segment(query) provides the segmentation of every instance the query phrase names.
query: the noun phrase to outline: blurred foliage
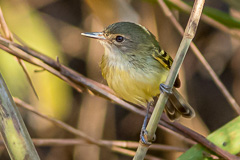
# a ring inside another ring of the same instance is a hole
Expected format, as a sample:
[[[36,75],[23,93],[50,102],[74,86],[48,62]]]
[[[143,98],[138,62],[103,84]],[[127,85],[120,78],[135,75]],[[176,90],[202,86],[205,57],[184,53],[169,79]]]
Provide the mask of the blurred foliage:
[[[204,14],[221,23],[226,26],[230,28],[240,28],[240,21],[235,19],[235,18],[228,14],[219,10],[209,7],[205,6],[207,7],[204,7],[203,14]]]
[[[218,9],[216,9],[212,7],[205,6],[203,10],[203,14],[204,14],[213,19],[217,21],[230,28],[240,28],[240,21],[236,19],[227,13],[222,11]],[[168,0],[164,0],[164,1],[168,6],[169,7],[173,9],[177,9],[179,11],[184,12],[181,8],[174,3],[174,1]],[[234,1],[230,2],[227,3],[231,3],[234,7],[235,5],[233,4],[237,4],[236,7],[240,5],[239,1]],[[143,0],[152,3],[157,3],[157,0]],[[189,3],[185,2],[187,4],[192,7],[193,5],[193,3]]]
[[[32,91],[20,66],[17,61],[15,61],[13,57],[1,51],[0,65],[1,71],[3,75],[13,94],[31,102],[34,106],[38,106],[41,111],[48,114],[61,119],[67,116],[70,108],[71,110],[70,100],[71,96],[69,88],[66,84],[54,76],[46,72],[34,73],[34,70],[39,70],[40,68],[30,65],[26,63],[30,75],[36,88],[38,94],[40,98],[39,102]],[[30,7],[26,2],[22,1],[16,1],[1,1],[0,5],[1,5],[7,23],[11,31],[19,37],[29,46],[39,51],[44,53],[53,58],[57,56],[60,57],[61,63],[63,59],[64,60],[61,54],[58,43],[56,41],[45,23],[41,18],[36,10]]]
[[[98,65],[104,51],[102,46],[98,43],[81,36],[81,32],[101,31],[106,26],[117,21],[131,21],[139,23],[145,26],[157,37],[162,48],[174,57],[181,39],[181,37],[155,0],[146,0],[142,1],[134,0],[50,0],[37,1],[33,0],[9,0],[0,2],[6,20],[12,32],[22,39],[29,46],[53,58],[60,57],[60,62],[96,81],[106,84],[102,77]],[[100,98],[78,93],[70,88],[66,83],[45,71],[35,73],[34,70],[41,70],[41,68],[26,64],[40,99],[38,100],[34,95],[20,66],[9,53],[0,51],[0,69],[13,95],[23,99],[47,114],[63,120],[97,139],[128,140],[138,141],[143,117],[131,113],[118,106],[110,107],[114,104],[107,104],[107,100]],[[199,114],[196,118],[189,120],[181,119],[180,122],[187,126],[204,135],[208,135],[208,130],[213,131],[234,118],[236,115],[194,55],[190,51],[184,62],[180,75],[183,84],[180,90]],[[208,61],[213,67],[230,91],[234,90],[234,95],[237,101],[240,102],[240,76],[239,72],[240,50],[239,41],[231,38],[228,34],[221,32],[205,23],[201,23],[197,31],[197,36],[194,40]],[[129,160],[133,158],[113,153],[108,150],[92,145],[85,145],[81,146],[60,146],[38,147],[38,152],[43,160],[65,160],[74,159],[89,160],[90,155],[93,159]],[[47,138],[68,138],[73,136],[33,115],[22,111],[31,134],[36,137]],[[213,5],[206,6],[203,13],[222,23],[228,27],[239,28],[239,20],[230,15],[231,6],[218,0],[206,0]],[[156,142],[185,148],[189,146],[180,139],[171,135],[168,132],[158,129]],[[183,13],[171,1],[165,0],[184,27],[188,21],[181,21],[189,16]],[[176,159],[181,153],[177,152],[154,152],[150,154],[170,160]],[[0,159],[7,159],[6,152],[0,149]]]
[[[240,10],[240,1],[238,0],[225,0],[223,1],[231,6],[229,7],[231,7],[237,10]]]

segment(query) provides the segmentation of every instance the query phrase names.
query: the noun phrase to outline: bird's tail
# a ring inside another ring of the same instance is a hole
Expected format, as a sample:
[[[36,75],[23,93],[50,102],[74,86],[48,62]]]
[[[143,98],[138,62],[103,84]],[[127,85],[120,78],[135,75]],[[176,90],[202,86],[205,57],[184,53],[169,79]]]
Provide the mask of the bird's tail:
[[[172,94],[169,94],[169,98],[165,108],[165,111],[170,120],[174,121],[175,120],[182,116],[186,118],[191,118],[195,116],[195,113],[193,109],[190,105],[181,95],[174,87],[172,90]]]

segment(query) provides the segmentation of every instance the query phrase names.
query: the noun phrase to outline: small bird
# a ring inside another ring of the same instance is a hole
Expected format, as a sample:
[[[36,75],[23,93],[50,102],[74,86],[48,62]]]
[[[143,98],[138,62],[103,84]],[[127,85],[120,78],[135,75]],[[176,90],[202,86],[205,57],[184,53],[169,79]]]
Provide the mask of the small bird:
[[[155,37],[151,32],[141,25],[129,22],[119,22],[110,25],[101,32],[82,33],[82,35],[99,40],[104,47],[105,51],[100,65],[103,77],[105,78],[110,88],[114,90],[117,95],[125,100],[138,105],[147,106],[153,101],[153,98],[159,96],[160,92],[159,86],[166,81],[167,76],[171,67],[173,60],[159,45]],[[191,106],[187,103],[177,90],[173,88],[169,95],[169,99],[164,110],[171,121],[177,119],[181,116],[188,118],[194,117],[195,113]],[[173,87],[180,87],[180,81],[178,76]]]

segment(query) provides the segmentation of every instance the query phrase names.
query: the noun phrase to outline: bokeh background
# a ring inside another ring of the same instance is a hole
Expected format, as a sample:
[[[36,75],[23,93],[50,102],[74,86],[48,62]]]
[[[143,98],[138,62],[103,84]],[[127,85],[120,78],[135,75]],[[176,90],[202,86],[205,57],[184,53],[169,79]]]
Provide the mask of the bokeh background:
[[[91,40],[81,36],[81,32],[101,31],[110,24],[120,21],[129,21],[139,23],[147,27],[157,38],[162,48],[174,57],[182,38],[170,21],[164,14],[158,3],[153,0],[71,0],[7,0],[0,3],[6,21],[11,31],[19,37],[29,46],[55,59],[59,57],[61,63],[96,81],[106,84],[101,75],[99,65],[104,49],[97,41]],[[61,120],[83,131],[96,139],[127,140],[138,141],[143,118],[120,107],[102,98],[85,93],[79,93],[57,77],[45,71],[35,72],[42,69],[26,63],[28,70],[40,99],[38,101],[26,79],[24,72],[14,57],[6,52],[0,51],[0,70],[13,96],[18,97],[29,103],[43,113]],[[224,97],[214,83],[206,70],[190,49],[179,74],[183,84],[180,90],[197,112],[197,116],[191,120],[181,119],[179,122],[206,136],[232,119],[237,116]],[[240,103],[240,47],[240,40],[201,21],[194,41],[210,64],[236,100]],[[106,149],[90,145],[60,146],[54,146],[36,147],[41,159],[48,160],[128,160],[130,157],[114,153]],[[59,128],[45,120],[24,110],[20,109],[32,138],[75,138],[75,136]],[[207,0],[206,5],[234,17],[239,23],[240,15],[238,1]],[[162,130],[158,130],[156,142],[185,148],[189,147],[182,141]],[[184,28],[190,15],[175,8],[171,10]],[[165,159],[174,159],[182,153],[163,151],[152,153]],[[0,159],[9,159],[6,149],[3,145],[0,149]],[[240,26],[228,27],[237,30]],[[191,5],[194,1],[188,1]]]

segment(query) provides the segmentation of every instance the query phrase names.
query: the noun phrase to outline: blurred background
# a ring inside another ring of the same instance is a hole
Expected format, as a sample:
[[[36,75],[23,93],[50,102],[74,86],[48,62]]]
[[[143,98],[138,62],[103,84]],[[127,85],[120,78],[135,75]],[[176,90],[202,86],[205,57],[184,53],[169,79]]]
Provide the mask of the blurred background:
[[[55,59],[59,57],[61,63],[96,81],[106,84],[101,75],[99,64],[104,51],[102,46],[96,41],[81,36],[81,32],[101,31],[110,24],[120,21],[129,21],[139,23],[145,26],[156,36],[161,47],[174,57],[182,38],[170,21],[164,14],[157,1],[151,0],[64,0],[7,0],[0,3],[6,21],[11,31],[19,37],[29,46]],[[13,96],[18,97],[35,107],[41,112],[56,118],[82,130],[90,136],[97,139],[120,140],[130,140],[138,142],[143,117],[130,112],[100,97],[78,92],[57,77],[45,71],[36,73],[35,70],[41,70],[41,68],[26,63],[28,70],[38,94],[39,101],[35,96],[20,66],[14,57],[6,52],[0,51],[0,70]],[[183,84],[180,91],[189,101],[198,114],[193,120],[180,119],[179,122],[206,136],[237,116],[202,65],[190,49],[179,74]],[[214,27],[205,22],[201,21],[194,41],[210,64],[239,104],[240,102],[240,40]],[[48,160],[129,160],[133,158],[114,153],[106,149],[90,145],[36,147],[41,159]],[[32,138],[75,138],[75,136],[57,127],[51,123],[27,111],[20,109],[28,129]],[[238,0],[225,1],[221,0],[207,0],[208,11],[221,22],[229,28],[235,30],[239,29],[240,7]],[[160,129],[157,132],[157,143],[187,148],[188,146],[181,140]],[[180,7],[166,1],[183,27],[186,26],[189,14],[182,11]],[[182,153],[163,151],[161,152],[149,152],[164,159],[174,160]],[[9,159],[6,149],[3,145],[0,149],[0,159]],[[187,2],[193,5],[193,0]],[[225,17],[225,21],[220,18]]]

